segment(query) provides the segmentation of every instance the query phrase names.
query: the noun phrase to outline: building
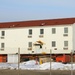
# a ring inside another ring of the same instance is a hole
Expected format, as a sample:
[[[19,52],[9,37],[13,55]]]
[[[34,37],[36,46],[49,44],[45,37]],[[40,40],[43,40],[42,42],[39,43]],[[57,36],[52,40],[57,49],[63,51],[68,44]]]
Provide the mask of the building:
[[[18,48],[20,48],[20,53],[22,57],[25,56],[23,57],[28,56],[30,56],[35,55],[33,56],[39,55],[37,56],[44,55],[49,55],[50,53],[50,49],[52,55],[56,55],[56,57],[59,57],[61,54],[63,57],[63,54],[68,55],[70,55],[72,51],[73,53],[75,50],[75,45],[74,47],[75,43],[75,18],[65,18],[61,19],[57,19],[43,20],[35,20],[29,21],[13,22],[8,22],[0,23],[0,62],[6,61],[6,60],[9,55],[14,55],[18,53]]]

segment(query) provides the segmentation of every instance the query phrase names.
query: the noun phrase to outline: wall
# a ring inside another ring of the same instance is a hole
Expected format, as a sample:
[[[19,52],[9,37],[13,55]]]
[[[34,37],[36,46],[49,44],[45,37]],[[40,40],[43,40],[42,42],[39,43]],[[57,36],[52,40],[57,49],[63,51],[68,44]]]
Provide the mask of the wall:
[[[73,37],[73,41],[72,39],[73,45],[73,51],[75,54],[75,22],[72,26],[73,30],[73,35],[72,33]]]
[[[8,54],[7,57],[7,62],[10,63],[18,63],[18,55],[16,54]]]
[[[56,54],[61,53],[59,54],[64,53],[70,53],[72,49],[72,26],[70,25],[58,25],[56,26],[41,26],[31,27],[27,27],[23,28],[25,27],[21,28],[23,27],[19,28],[12,28],[0,29],[0,36],[1,38],[1,31],[5,31],[5,35],[4,39],[2,39],[0,38],[0,45],[3,41],[5,43],[5,47],[4,51],[1,51],[0,49],[0,54],[16,54],[18,52],[18,48],[20,48],[20,53],[23,54],[28,54],[32,53],[33,50],[35,52],[32,54],[37,53],[35,49],[34,44],[32,50],[28,50],[28,42],[32,42],[33,44],[37,41],[40,40],[44,42],[44,44],[42,50],[40,50],[40,53],[44,52],[49,54],[50,53],[50,49],[53,51],[51,52]],[[64,41],[66,40],[70,41],[69,42],[68,50],[63,50],[64,45]],[[68,36],[65,37],[63,36],[64,32],[64,27],[68,27],[69,29],[69,31]],[[32,38],[28,38],[28,34],[29,36],[28,31],[30,29],[34,30],[33,31]],[[40,33],[40,29],[44,29],[44,33],[43,38],[41,38],[39,37]],[[52,48],[51,43],[52,41],[56,41],[57,43],[56,47],[54,48]],[[56,34],[52,34],[52,28],[56,28]],[[56,48],[57,48],[57,50],[53,50]]]

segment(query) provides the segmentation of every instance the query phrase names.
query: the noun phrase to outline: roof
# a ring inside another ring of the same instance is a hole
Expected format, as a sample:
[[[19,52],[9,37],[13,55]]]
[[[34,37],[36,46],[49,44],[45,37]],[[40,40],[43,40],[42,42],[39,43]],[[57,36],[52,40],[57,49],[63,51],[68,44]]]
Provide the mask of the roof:
[[[60,19],[56,19],[42,20],[38,20],[26,21],[12,22],[8,22],[0,23],[0,28],[11,28],[24,27],[37,26],[47,26],[60,25],[67,24],[71,24],[75,23],[75,18],[64,18]]]

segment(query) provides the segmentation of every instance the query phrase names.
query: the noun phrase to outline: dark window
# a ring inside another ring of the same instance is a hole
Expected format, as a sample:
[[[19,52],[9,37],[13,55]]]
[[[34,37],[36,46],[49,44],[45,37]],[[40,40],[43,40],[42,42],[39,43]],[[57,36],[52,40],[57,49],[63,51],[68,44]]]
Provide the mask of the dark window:
[[[5,31],[2,31],[2,36],[5,36]]]
[[[56,42],[54,41],[52,41],[52,47],[56,47]]]
[[[44,34],[44,29],[40,29],[40,34]]]
[[[29,29],[29,35],[32,35],[32,29]]]
[[[4,48],[4,43],[1,43],[1,48]]]
[[[64,29],[64,33],[68,33],[68,27],[65,27]]]
[[[30,47],[32,47],[32,42],[29,42],[28,45]]]
[[[64,41],[64,47],[67,47],[68,45],[68,41]]]
[[[55,34],[56,33],[56,29],[54,28],[52,28],[52,34]]]

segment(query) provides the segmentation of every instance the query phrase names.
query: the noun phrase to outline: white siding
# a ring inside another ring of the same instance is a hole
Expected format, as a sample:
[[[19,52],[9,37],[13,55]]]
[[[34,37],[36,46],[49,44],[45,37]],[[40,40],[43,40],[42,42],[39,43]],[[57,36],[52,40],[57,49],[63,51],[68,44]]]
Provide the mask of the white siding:
[[[7,58],[7,62],[10,63],[18,63],[18,55],[16,54],[8,54]]]
[[[72,39],[73,45],[73,50],[75,53],[75,23],[71,26],[73,26],[73,35],[72,33],[73,37],[73,41]]]
[[[44,52],[49,54],[50,53],[50,49],[52,49],[52,53],[70,53],[72,49],[72,26],[70,25],[59,25],[57,26],[44,26],[30,27],[18,28],[14,28],[2,29],[0,30],[0,34],[1,36],[1,31],[4,30],[5,31],[5,35],[4,39],[1,39],[0,37],[0,45],[2,41],[4,44],[5,42],[5,47],[4,51],[1,51],[0,49],[0,54],[13,54],[14,52],[14,54],[18,52],[18,48],[20,48],[20,53],[23,54],[28,54],[32,53],[33,50],[35,54],[37,51],[35,50],[35,46],[33,45],[32,50],[28,50],[28,42],[32,42],[34,44],[36,41],[40,40],[44,42],[43,48],[39,50],[41,51],[37,52],[40,53]],[[69,43],[68,50],[63,50],[64,46],[64,42],[65,40],[69,41]],[[68,36],[63,36],[64,32],[64,27],[68,27],[69,33],[68,31]],[[44,35],[43,36],[45,37],[41,38],[39,37],[40,33],[40,29],[44,29]],[[51,42],[53,41],[56,41],[56,47],[54,47],[58,49],[57,50],[53,50],[55,49],[51,46]],[[32,29],[32,38],[28,38],[28,30],[31,29]],[[56,28],[56,34],[52,34],[52,28]]]

